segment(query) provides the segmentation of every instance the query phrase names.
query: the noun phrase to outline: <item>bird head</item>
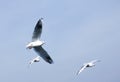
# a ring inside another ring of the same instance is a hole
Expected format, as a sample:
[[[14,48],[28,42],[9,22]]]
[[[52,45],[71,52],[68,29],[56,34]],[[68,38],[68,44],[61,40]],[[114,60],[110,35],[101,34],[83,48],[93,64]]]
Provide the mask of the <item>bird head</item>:
[[[28,43],[26,46],[26,49],[30,49],[33,48],[32,43]]]
[[[45,41],[41,41],[43,46],[44,43],[45,45]]]

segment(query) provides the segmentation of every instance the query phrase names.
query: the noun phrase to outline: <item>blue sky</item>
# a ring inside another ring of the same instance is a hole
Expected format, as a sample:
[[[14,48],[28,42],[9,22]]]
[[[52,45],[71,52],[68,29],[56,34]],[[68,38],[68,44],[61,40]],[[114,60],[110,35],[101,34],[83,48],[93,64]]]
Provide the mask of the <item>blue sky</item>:
[[[89,82],[120,82],[120,70],[119,72],[120,66],[119,61],[120,55],[120,16],[120,0],[58,0],[60,1],[54,0],[15,0],[0,0],[0,35],[1,39],[0,44],[1,48],[0,67],[0,81],[3,82],[49,82]],[[47,63],[41,58],[40,63],[35,63],[28,69],[28,63],[32,58],[38,55],[32,50],[26,50],[25,45],[31,41],[31,37],[36,23],[40,17],[44,17],[43,24],[43,30],[41,38],[43,40],[47,43],[43,46],[50,55],[54,61],[54,64],[51,65]],[[79,68],[81,67],[83,63],[90,61],[94,59],[99,59],[102,61],[95,66],[95,67],[85,70],[78,76],[75,75]]]

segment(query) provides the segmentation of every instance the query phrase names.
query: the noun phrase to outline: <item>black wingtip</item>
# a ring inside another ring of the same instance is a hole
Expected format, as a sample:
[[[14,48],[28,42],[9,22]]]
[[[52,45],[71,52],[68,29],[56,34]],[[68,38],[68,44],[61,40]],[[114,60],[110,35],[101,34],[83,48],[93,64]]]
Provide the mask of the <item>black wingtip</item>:
[[[53,60],[49,60],[48,62],[49,64],[53,64],[54,63]]]
[[[50,59],[46,61],[50,64],[53,64],[54,63],[52,59]]]
[[[48,64],[53,64],[53,60],[49,57],[47,57],[46,60],[46,62],[50,63]]]
[[[39,26],[37,27],[42,26],[42,22],[43,18],[40,18],[37,23],[36,26]]]
[[[44,19],[42,18],[41,17],[38,21],[40,22],[40,21]]]

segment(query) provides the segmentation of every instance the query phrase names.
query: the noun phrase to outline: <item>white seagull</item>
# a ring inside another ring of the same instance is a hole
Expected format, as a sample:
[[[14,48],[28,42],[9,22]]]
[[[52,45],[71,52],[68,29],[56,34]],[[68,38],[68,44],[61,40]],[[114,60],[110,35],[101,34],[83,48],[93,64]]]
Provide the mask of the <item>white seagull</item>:
[[[83,64],[83,65],[79,71],[77,73],[78,76],[84,69],[88,67],[92,67],[96,65],[95,64],[96,62],[100,62],[100,60],[93,60],[93,61]]]
[[[54,63],[53,62],[53,61],[46,51],[42,48],[42,46],[45,42],[40,40],[40,38],[42,31],[42,20],[44,18],[42,18],[40,19],[39,19],[35,27],[32,38],[32,42],[30,42],[27,46],[26,44],[26,48],[30,49],[33,48],[34,48],[34,49],[39,55],[40,56],[47,62],[50,64]]]
[[[31,60],[30,60],[29,64],[33,64],[35,62],[39,62],[40,60],[40,56],[38,56],[36,57]]]

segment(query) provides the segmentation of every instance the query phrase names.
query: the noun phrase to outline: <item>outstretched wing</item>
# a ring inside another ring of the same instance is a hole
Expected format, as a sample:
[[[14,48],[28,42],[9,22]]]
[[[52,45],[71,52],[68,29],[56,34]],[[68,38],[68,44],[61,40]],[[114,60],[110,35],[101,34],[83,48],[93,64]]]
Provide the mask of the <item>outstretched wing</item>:
[[[50,64],[54,63],[53,62],[53,61],[46,51],[41,47],[43,46],[36,46],[38,47],[34,47],[34,49],[44,60]]]
[[[32,38],[32,41],[38,40],[40,38],[42,31],[42,20],[41,22],[42,19],[43,18],[39,19],[35,27]]]
[[[87,66],[87,64],[86,64],[80,68],[77,73],[78,76]]]
[[[100,62],[100,60],[93,60],[89,63],[93,63]]]

